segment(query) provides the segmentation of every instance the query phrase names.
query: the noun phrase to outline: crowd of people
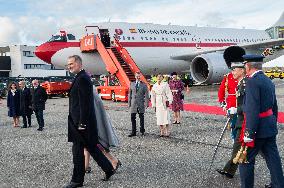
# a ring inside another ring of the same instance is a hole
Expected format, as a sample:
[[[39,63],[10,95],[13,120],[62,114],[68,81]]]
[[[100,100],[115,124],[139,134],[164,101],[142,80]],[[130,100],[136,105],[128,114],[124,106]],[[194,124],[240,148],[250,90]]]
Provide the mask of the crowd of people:
[[[45,108],[45,103],[47,99],[47,94],[45,90],[39,85],[39,81],[35,79],[35,80],[31,81],[33,86],[31,88],[27,88],[25,82],[26,81],[20,81],[19,83],[13,82],[9,85],[8,90],[7,98],[8,116],[13,118],[13,127],[19,127],[23,128],[32,127],[31,120],[31,116],[33,112],[35,113],[38,124],[38,131],[42,131],[44,126],[44,123],[43,112]],[[22,116],[23,121],[23,125],[21,127],[20,124],[20,116]]]

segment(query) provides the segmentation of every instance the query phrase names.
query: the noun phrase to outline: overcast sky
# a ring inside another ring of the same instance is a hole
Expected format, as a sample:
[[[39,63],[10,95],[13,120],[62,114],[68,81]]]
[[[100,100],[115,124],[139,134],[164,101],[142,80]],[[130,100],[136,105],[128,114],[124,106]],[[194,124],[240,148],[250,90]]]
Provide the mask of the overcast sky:
[[[265,0],[183,0],[141,0],[139,1],[133,0],[40,0],[0,0],[0,46],[16,44],[38,45],[47,40],[61,28],[104,21],[117,21],[147,23],[186,25],[208,26],[238,28],[265,29],[274,24],[280,16],[284,10],[284,1],[278,0],[271,1]]]

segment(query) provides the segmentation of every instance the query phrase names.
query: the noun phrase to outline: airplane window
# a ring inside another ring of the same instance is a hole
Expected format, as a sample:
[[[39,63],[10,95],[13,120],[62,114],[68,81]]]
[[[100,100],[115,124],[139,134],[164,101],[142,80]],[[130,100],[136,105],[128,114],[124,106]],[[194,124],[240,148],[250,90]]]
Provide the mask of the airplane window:
[[[68,41],[69,40],[76,40],[76,37],[72,34],[67,34]]]
[[[163,42],[164,40],[164,38],[162,37]]]
[[[125,36],[123,36],[123,40],[125,40]]]
[[[149,38],[145,37],[146,40],[149,40],[147,39]]]
[[[132,40],[135,40],[134,36],[133,38],[132,36]]]
[[[53,35],[52,38],[47,42],[67,42],[67,40],[66,36],[57,35]]]
[[[149,40],[152,40],[152,38],[151,36]]]
[[[131,40],[131,37],[127,37],[128,40]]]
[[[183,41],[182,37],[180,40]]]
[[[184,41],[187,41],[186,37],[185,39],[184,37]]]
[[[154,40],[156,40],[156,37],[154,37]]]
[[[141,40],[143,40],[143,37],[141,37]]]
[[[175,40],[179,41],[179,38],[178,38]]]

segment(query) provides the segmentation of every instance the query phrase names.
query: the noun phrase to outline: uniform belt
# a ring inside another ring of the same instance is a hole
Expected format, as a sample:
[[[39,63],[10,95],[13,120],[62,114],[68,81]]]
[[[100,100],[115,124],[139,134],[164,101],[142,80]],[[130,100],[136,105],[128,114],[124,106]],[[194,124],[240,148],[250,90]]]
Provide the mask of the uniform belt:
[[[263,118],[273,115],[273,112],[271,108],[267,110],[267,111],[259,113],[259,117],[262,118]]]

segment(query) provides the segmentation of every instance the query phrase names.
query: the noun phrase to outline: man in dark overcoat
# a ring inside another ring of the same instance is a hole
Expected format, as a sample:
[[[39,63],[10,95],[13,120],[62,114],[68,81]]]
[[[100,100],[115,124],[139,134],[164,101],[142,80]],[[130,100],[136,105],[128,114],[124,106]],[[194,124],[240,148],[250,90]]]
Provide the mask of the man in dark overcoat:
[[[31,128],[31,116],[33,112],[32,109],[32,96],[29,88],[26,87],[25,81],[21,81],[19,82],[20,92],[20,109],[22,116],[23,120],[23,124],[22,128],[27,128],[27,123],[29,128],[30,126]]]
[[[241,181],[241,188],[254,188],[254,173],[255,157],[261,151],[271,175],[271,185],[267,185],[264,187],[280,188],[284,188],[284,180],[282,166],[276,142],[276,136],[278,132],[277,127],[277,121],[278,109],[275,91],[275,87],[271,80],[263,73],[262,69],[263,59],[264,57],[260,55],[243,55],[246,72],[249,77],[246,86],[246,90],[243,107],[245,116],[245,122],[242,127],[243,131],[240,138],[243,143],[243,145],[249,147],[247,154],[247,161],[239,165]]]
[[[47,99],[47,95],[46,90],[39,85],[39,81],[35,79],[32,82],[33,87],[31,91],[32,95],[32,108],[35,113],[36,117],[39,127],[37,130],[40,131],[42,131],[44,127],[44,123],[43,112],[45,109],[45,103]]]
[[[71,86],[69,94],[69,105],[68,128],[68,142],[73,142],[72,150],[74,167],[71,182],[66,185],[65,188],[70,188],[79,187],[83,186],[85,172],[84,163],[84,149],[85,147],[97,163],[102,169],[105,173],[105,177],[103,180],[108,180],[115,172],[110,162],[104,155],[97,145],[98,143],[98,132],[96,123],[96,119],[94,105],[93,88],[92,83],[90,78],[87,74],[82,68],[82,61],[81,57],[77,55],[73,55],[68,58],[68,68],[70,72],[76,75],[74,80]]]

